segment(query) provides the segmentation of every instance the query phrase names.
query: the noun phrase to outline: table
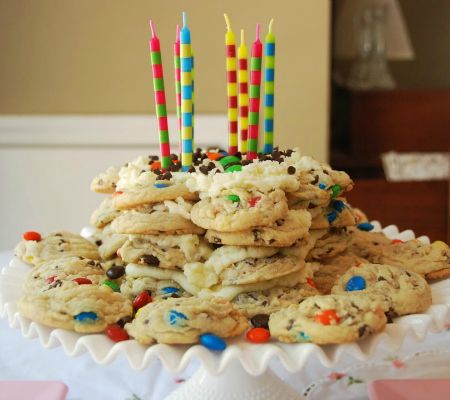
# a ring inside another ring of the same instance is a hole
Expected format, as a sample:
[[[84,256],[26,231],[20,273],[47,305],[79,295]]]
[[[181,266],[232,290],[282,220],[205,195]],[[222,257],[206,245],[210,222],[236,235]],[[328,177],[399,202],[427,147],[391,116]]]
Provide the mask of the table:
[[[57,380],[66,383],[69,387],[68,400],[161,400],[193,374],[199,366],[193,362],[183,373],[173,376],[165,371],[160,362],[155,362],[143,371],[132,370],[124,356],[119,358],[109,365],[101,366],[95,363],[88,354],[73,358],[69,358],[60,346],[49,350],[43,348],[37,339],[31,340],[25,339],[18,330],[9,328],[6,320],[0,318],[0,380]],[[272,360],[271,367],[275,372],[298,391],[307,394],[307,399],[368,399],[365,384],[371,380],[378,378],[432,378],[450,378],[450,330],[439,334],[429,334],[421,344],[408,338],[399,352],[393,353],[387,344],[382,344],[371,362],[361,362],[350,358],[341,360],[333,369],[327,369],[316,359],[311,358],[302,372],[291,374],[284,370],[277,360]],[[12,256],[12,251],[0,252],[0,266],[6,265]]]

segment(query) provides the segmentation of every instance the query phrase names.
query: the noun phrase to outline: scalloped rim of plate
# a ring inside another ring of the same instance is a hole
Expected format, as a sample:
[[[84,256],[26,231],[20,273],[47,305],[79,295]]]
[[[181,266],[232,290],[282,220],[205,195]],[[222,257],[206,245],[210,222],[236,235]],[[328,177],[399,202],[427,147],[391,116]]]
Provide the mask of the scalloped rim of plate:
[[[83,334],[47,327],[20,316],[17,310],[17,302],[20,296],[22,282],[30,267],[14,257],[6,268],[2,268],[0,276],[0,317],[8,319],[10,327],[20,329],[23,336],[30,339],[38,337],[41,344],[46,348],[61,346],[70,358],[88,352],[96,363],[103,365],[111,362],[120,354],[124,354],[133,369],[142,370],[158,358],[170,373],[181,373],[194,358],[198,359],[206,370],[211,374],[221,374],[232,360],[238,360],[250,375],[259,375],[265,372],[273,358],[278,358],[283,366],[290,372],[296,372],[302,369],[309,357],[314,356],[326,367],[331,367],[337,363],[345,353],[361,361],[369,360],[381,342],[387,343],[392,349],[399,349],[406,337],[410,336],[421,342],[429,332],[438,333],[446,329],[446,322],[450,316],[450,278],[431,285],[433,293],[433,304],[426,313],[410,315],[397,318],[393,324],[388,324],[383,332],[371,336],[359,342],[337,345],[320,346],[312,343],[286,344],[277,342],[255,345],[246,341],[244,335],[227,341],[229,346],[221,353],[213,352],[200,345],[173,345],[157,344],[145,347],[134,340],[114,343],[105,334]],[[372,221],[375,231],[382,231],[391,239],[409,240],[416,237],[411,229],[400,232],[396,226],[391,224],[383,229],[378,221]],[[430,243],[427,236],[416,238],[425,243]],[[89,230],[83,229],[82,234],[87,235]]]

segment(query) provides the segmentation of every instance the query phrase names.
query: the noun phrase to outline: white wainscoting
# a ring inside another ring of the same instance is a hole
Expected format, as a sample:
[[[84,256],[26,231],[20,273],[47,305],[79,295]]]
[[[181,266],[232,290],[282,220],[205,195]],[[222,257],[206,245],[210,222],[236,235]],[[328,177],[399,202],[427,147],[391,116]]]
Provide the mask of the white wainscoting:
[[[44,233],[64,229],[76,232],[87,224],[91,213],[102,199],[101,195],[90,192],[89,187],[92,178],[99,172],[111,165],[121,165],[137,156],[158,153],[158,138],[156,132],[156,121],[154,117],[135,115],[118,115],[114,116],[0,116],[0,208],[1,212],[0,233],[0,250],[10,249],[19,241],[22,233],[27,230],[36,230]],[[197,115],[195,121],[195,146],[217,146],[226,147],[227,143],[226,127],[227,127],[226,115]],[[173,153],[177,149],[178,144],[174,117],[169,117]]]

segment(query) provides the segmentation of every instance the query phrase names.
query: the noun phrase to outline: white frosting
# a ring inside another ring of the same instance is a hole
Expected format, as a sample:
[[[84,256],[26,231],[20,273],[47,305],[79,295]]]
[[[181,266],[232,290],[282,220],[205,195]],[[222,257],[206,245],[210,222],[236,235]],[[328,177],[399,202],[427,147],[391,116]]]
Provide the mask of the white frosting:
[[[218,283],[221,272],[228,267],[237,262],[250,258],[260,258],[269,257],[277,253],[280,249],[265,247],[252,247],[230,246],[224,246],[215,250],[210,256],[205,263],[192,263],[184,265],[184,273],[189,281],[196,286],[204,288],[208,288]]]
[[[191,294],[195,295],[199,293],[200,289],[194,285],[191,284],[182,272],[143,265],[131,263],[126,266],[126,272],[127,276],[135,278],[144,277],[149,277],[160,280],[172,280],[176,282],[186,291]]]

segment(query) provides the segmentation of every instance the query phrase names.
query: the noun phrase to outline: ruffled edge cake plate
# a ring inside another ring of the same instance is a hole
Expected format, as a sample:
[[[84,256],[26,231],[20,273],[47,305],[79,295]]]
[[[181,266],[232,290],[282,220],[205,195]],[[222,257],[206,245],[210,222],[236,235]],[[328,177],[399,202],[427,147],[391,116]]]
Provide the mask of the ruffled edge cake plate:
[[[200,345],[189,346],[157,344],[145,347],[134,340],[114,343],[105,334],[81,334],[60,329],[53,329],[34,322],[20,315],[17,308],[17,303],[21,295],[23,281],[30,270],[29,266],[14,257],[8,265],[1,270],[0,279],[0,317],[7,318],[11,328],[19,329],[24,337],[29,339],[38,337],[43,347],[50,348],[61,345],[69,358],[88,352],[97,364],[103,365],[110,363],[120,354],[124,354],[133,369],[142,370],[154,361],[158,359],[170,373],[178,373],[184,370],[194,358],[199,360],[201,366],[196,374],[181,387],[170,395],[170,399],[271,399],[298,399],[303,398],[270,371],[269,364],[276,357],[288,372],[300,372],[310,357],[315,357],[326,367],[332,367],[343,357],[351,357],[360,361],[369,360],[382,342],[395,350],[399,350],[407,336],[421,342],[429,332],[438,333],[446,329],[446,324],[450,318],[450,278],[432,284],[433,303],[426,313],[410,315],[398,318],[392,324],[388,324],[383,332],[372,335],[361,341],[347,344],[320,346],[311,343],[285,344],[273,341],[265,344],[253,344],[246,341],[244,336],[228,340],[228,347],[221,353],[213,352]],[[400,232],[396,226],[392,225],[382,228],[378,221],[373,221],[374,231],[382,231],[391,239],[409,240],[415,238],[414,232],[410,230]],[[420,236],[419,240],[425,243],[429,243],[427,236]],[[81,234],[87,235],[90,231],[85,228]]]

